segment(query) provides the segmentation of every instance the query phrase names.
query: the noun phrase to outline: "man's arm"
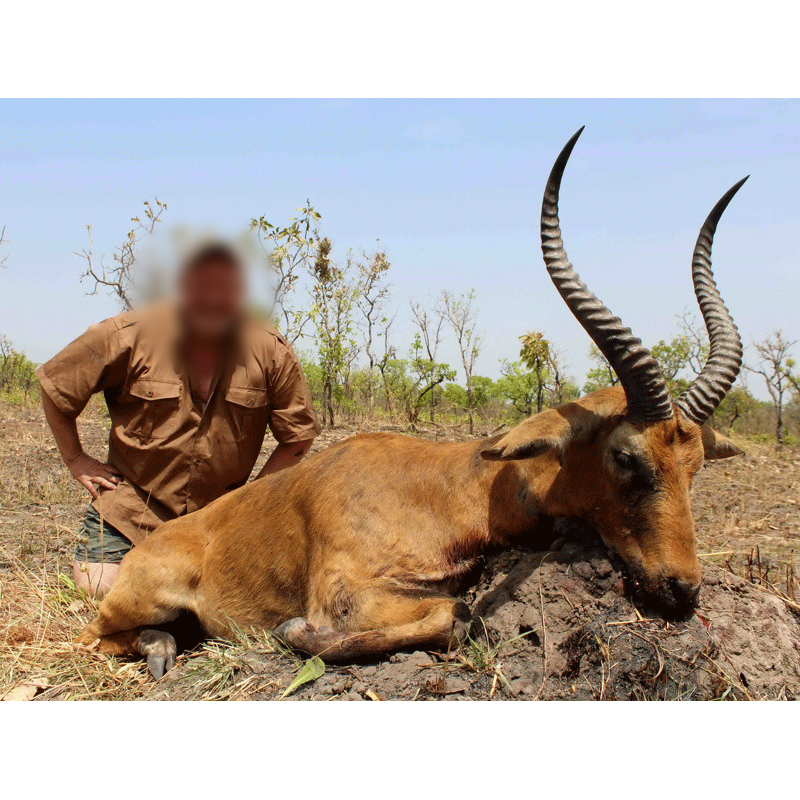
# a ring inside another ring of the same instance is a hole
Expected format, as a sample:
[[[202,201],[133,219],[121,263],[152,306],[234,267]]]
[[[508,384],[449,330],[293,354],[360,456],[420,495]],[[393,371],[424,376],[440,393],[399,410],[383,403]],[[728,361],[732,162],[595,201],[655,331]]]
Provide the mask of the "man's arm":
[[[62,458],[74,478],[87,489],[93,498],[99,497],[95,484],[108,489],[114,489],[119,481],[119,473],[110,465],[99,461],[84,453],[77,429],[76,418],[66,414],[58,408],[44,388],[41,393],[45,416],[52,432]]]
[[[271,390],[269,427],[279,443],[268,459],[258,478],[281,471],[298,463],[310,449],[316,436],[322,431],[313,406],[313,402],[299,361],[292,348],[279,338],[279,352],[268,375],[268,384]]]
[[[129,348],[120,340],[116,319],[108,319],[90,328],[37,370],[36,374],[40,384],[44,411],[62,457],[73,476],[95,499],[98,495],[97,485],[112,490],[118,482],[117,470],[85,454],[78,435],[76,421],[94,393],[124,384],[129,362]]]
[[[313,443],[313,439],[294,443],[283,444],[279,443],[273,451],[262,469],[255,480],[262,478],[266,475],[273,474],[295,465],[300,462],[310,449]]]

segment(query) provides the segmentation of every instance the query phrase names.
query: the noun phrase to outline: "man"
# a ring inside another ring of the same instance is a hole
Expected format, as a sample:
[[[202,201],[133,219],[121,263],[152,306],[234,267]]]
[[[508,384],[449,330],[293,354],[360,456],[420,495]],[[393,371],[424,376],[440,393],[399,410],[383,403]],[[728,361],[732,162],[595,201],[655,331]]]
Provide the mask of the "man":
[[[76,585],[99,597],[114,583],[123,555],[162,523],[203,507],[225,493],[245,483],[259,455],[268,425],[278,443],[258,477],[285,469],[301,461],[320,429],[298,358],[276,329],[245,314],[244,270],[234,251],[222,243],[202,247],[187,261],[179,279],[178,301],[121,314],[94,326],[38,370],[45,414],[63,459],[71,473],[93,498],[83,522],[84,543],[78,545],[73,566]],[[111,420],[107,463],[103,463],[83,451],[75,422],[93,393],[103,391]]]

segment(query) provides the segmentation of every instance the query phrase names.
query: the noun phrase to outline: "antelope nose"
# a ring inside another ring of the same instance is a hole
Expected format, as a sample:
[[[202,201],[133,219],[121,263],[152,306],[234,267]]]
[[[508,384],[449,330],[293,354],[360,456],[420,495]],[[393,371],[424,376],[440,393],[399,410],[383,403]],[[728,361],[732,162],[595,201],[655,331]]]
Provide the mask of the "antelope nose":
[[[688,581],[674,577],[669,579],[670,588],[677,605],[689,606],[693,605],[698,595],[700,588],[700,583]]]

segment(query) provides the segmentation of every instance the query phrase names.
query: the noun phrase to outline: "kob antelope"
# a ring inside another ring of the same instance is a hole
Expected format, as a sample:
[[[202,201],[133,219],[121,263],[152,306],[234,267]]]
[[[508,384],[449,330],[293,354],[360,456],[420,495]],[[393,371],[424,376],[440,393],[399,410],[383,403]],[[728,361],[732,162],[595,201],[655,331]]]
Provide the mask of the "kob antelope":
[[[541,234],[545,265],[561,297],[616,371],[620,384],[533,416],[503,435],[481,441],[438,443],[388,434],[359,435],[331,447],[291,469],[246,485],[188,516],[166,523],[123,559],[119,579],[77,641],[108,653],[145,655],[156,678],[174,663],[175,643],[168,633],[151,628],[174,620],[182,610],[194,612],[208,635],[220,637],[251,626],[272,630],[294,648],[337,662],[404,648],[446,647],[452,636],[462,635],[471,618],[467,605],[445,592],[487,546],[510,544],[542,514],[583,518],[596,527],[607,546],[620,555],[639,584],[666,608],[680,612],[694,605],[701,579],[689,493],[691,481],[706,459],[728,458],[741,451],[705,423],[736,379],[742,360],[741,339],[715,285],[710,262],[712,239],[721,214],[744,180],[727,192],[708,216],[696,243],[692,265],[694,288],[710,338],[710,354],[704,370],[674,403],[653,356],[586,286],[569,263],[561,238],[558,203],[562,175],[580,130],[563,149],[549,176],[542,207]]]

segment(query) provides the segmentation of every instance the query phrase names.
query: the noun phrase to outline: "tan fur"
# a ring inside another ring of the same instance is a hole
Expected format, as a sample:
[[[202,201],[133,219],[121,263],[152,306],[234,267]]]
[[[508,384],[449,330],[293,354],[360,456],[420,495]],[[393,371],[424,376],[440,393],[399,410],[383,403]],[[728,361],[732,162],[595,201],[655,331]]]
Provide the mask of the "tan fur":
[[[446,643],[465,628],[469,616],[463,604],[440,591],[465,572],[489,544],[504,545],[533,525],[539,513],[582,517],[596,525],[607,544],[620,554],[649,591],[663,594],[670,578],[696,587],[700,578],[689,499],[690,481],[704,461],[704,438],[710,447],[722,448],[723,437],[704,435],[698,425],[679,417],[666,422],[637,425],[626,420],[625,394],[618,388],[604,390],[530,418],[504,436],[478,442],[438,443],[389,434],[364,434],[339,443],[291,469],[244,486],[199,511],[164,525],[123,559],[119,579],[78,641],[88,645],[100,637],[102,649],[119,653],[127,640],[114,634],[170,621],[184,608],[195,613],[209,635],[225,637],[235,628],[277,628],[293,646],[342,660],[404,647]],[[611,451],[622,448],[635,455],[644,468],[649,487],[639,491],[615,462]]]

